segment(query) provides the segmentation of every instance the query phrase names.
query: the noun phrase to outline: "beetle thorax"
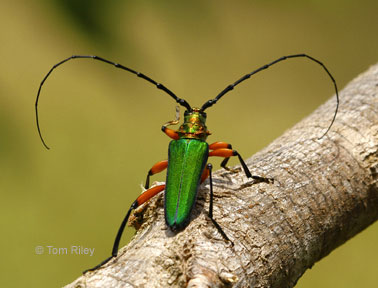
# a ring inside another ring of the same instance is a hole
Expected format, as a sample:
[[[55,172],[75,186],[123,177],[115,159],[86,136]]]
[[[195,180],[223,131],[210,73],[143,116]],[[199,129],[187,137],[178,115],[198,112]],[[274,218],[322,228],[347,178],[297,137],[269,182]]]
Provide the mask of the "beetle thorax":
[[[178,131],[180,138],[191,138],[195,139],[206,140],[207,136],[211,134],[207,129],[206,124],[205,126],[206,118],[206,113],[202,111],[198,108],[193,108],[189,111],[185,111],[184,118],[184,122],[180,127]]]

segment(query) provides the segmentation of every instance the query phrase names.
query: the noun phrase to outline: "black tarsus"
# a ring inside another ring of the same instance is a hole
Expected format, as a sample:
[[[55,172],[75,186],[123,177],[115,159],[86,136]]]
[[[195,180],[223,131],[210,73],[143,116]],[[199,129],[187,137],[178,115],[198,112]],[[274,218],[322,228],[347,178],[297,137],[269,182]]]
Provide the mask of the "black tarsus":
[[[274,179],[272,178],[267,178],[259,176],[253,175],[251,173],[248,167],[244,161],[241,155],[235,150],[233,150],[234,157],[235,156],[237,156],[245,173],[247,177],[247,178],[251,178],[255,180],[256,180],[257,183],[263,182],[268,184],[272,184],[274,183]],[[227,170],[226,165],[228,161],[229,158],[226,158],[222,161],[221,166]]]
[[[147,174],[145,186],[145,189],[148,189],[150,184],[150,176],[152,176],[153,175],[150,169],[149,172]]]
[[[236,86],[253,75],[261,71],[266,69],[275,64],[284,60],[292,58],[303,57],[307,58],[317,63],[322,66],[329,76],[333,82],[336,94],[336,101],[337,99],[336,109],[331,123],[325,132],[322,136],[317,139],[323,138],[327,134],[334,122],[338,111],[339,103],[339,98],[337,85],[335,79],[326,67],[322,62],[306,54],[294,54],[292,55],[284,56],[279,58],[268,64],[264,65],[257,69],[245,75],[234,83],[229,85],[223,90],[213,99],[211,99],[204,103],[201,109],[203,111],[208,108],[217,103],[220,98],[230,91]]]
[[[212,164],[208,163],[207,166],[208,171],[209,169],[209,173],[210,191],[210,198],[209,209],[209,213],[208,215],[214,225],[220,233],[225,240],[228,241],[234,246],[234,244],[229,238],[218,223],[216,221],[213,217],[213,196],[214,196],[213,192],[212,173]]]
[[[83,271],[83,275],[84,274],[89,271],[93,271],[99,268],[108,262],[112,259],[117,256],[119,246],[122,234],[127,223],[132,210],[133,210],[138,207],[138,202],[136,201],[134,201],[132,205],[130,207],[123,221],[122,222],[120,227],[117,233],[113,246],[111,256],[107,258],[99,264],[92,268]]]
[[[41,140],[44,146],[48,149],[49,148],[43,138],[40,128],[38,114],[38,103],[41,90],[44,83],[54,69],[66,62],[72,59],[80,59],[87,58],[97,60],[112,65],[116,67],[134,74],[139,77],[153,84],[159,89],[163,91],[169,95],[179,104],[184,107],[188,110],[191,110],[191,107],[187,101],[176,96],[172,91],[167,88],[162,84],[157,82],[149,77],[141,73],[122,65],[118,63],[113,62],[98,56],[92,55],[73,55],[61,61],[53,66],[45,76],[41,82],[38,91],[35,104],[36,116],[36,120],[38,132]]]

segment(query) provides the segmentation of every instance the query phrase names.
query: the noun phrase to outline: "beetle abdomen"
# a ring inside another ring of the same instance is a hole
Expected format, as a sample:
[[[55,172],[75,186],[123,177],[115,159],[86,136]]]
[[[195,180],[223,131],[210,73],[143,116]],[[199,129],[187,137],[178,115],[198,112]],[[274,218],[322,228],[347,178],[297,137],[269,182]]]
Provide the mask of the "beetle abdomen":
[[[169,145],[168,168],[167,173],[165,193],[165,217],[167,225],[173,230],[181,229],[186,226],[190,218],[191,211],[195,203],[196,197],[202,174],[208,158],[208,144],[204,141],[196,139],[180,139],[171,141]]]

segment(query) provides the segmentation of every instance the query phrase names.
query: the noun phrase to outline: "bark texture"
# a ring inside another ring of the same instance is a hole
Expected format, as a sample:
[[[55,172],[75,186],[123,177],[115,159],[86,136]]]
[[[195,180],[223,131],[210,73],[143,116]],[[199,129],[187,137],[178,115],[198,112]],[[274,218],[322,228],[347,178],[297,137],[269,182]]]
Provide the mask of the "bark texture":
[[[228,172],[222,169],[213,175],[214,189],[214,216],[235,245],[225,242],[208,217],[209,183],[202,185],[190,224],[184,231],[174,233],[167,229],[164,220],[162,195],[156,197],[135,212],[134,223],[142,223],[132,241],[118,253],[118,257],[97,271],[82,276],[66,287],[293,287],[301,275],[317,261],[375,221],[378,216],[378,66],[375,65],[348,85],[340,94],[340,109],[333,127],[323,139],[317,140],[329,124],[335,108],[335,96],[312,114],[247,161],[252,174],[275,178],[275,184],[255,183],[247,179],[243,172],[237,173]]]

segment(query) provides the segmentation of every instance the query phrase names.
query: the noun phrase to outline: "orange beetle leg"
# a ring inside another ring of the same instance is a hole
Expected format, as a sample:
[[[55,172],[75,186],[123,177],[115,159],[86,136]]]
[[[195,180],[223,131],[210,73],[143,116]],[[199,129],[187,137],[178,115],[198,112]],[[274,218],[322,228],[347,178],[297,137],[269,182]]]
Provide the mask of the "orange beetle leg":
[[[213,156],[226,157],[230,157],[235,156],[237,155],[234,150],[226,148],[222,148],[214,150],[210,152],[209,153],[209,157]]]
[[[224,148],[232,149],[232,145],[225,142],[215,142],[209,145],[209,147],[210,150],[215,150],[219,149]]]
[[[209,176],[210,172],[208,168],[206,167],[203,172],[201,178],[201,182],[199,183],[203,183]]]
[[[164,126],[162,126],[162,130],[166,135],[175,140],[178,140],[179,139],[179,135],[178,132],[172,129],[168,128]]]
[[[165,189],[165,184],[161,185],[155,186],[147,190],[139,196],[136,200],[136,202],[139,204],[136,206],[139,206],[147,201]]]
[[[145,189],[147,189],[149,188],[150,176],[151,176],[162,171],[166,169],[168,165],[168,160],[162,160],[164,161],[160,161],[153,165],[153,166],[149,171],[147,175],[146,183],[145,185]]]

